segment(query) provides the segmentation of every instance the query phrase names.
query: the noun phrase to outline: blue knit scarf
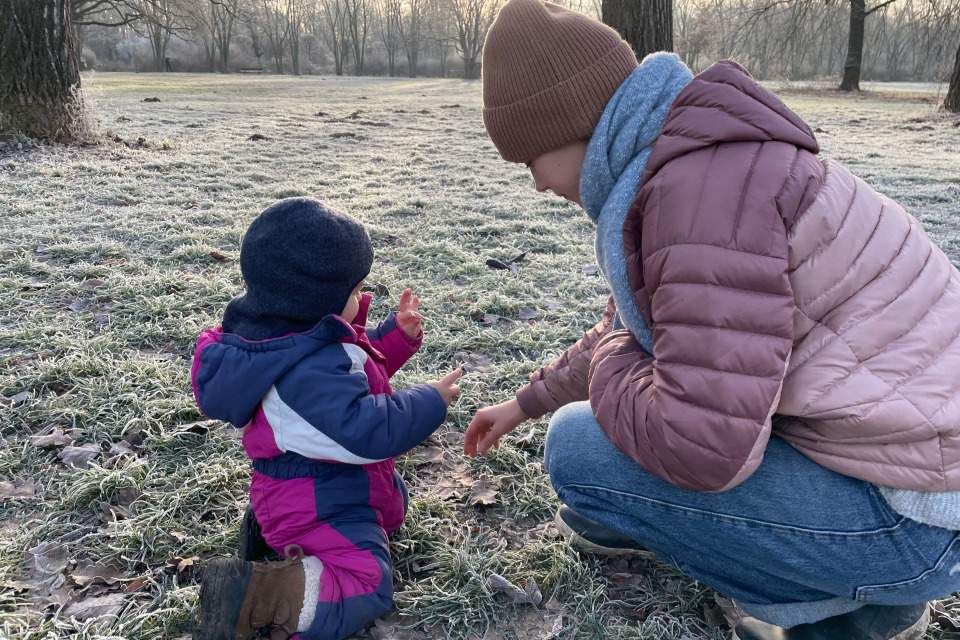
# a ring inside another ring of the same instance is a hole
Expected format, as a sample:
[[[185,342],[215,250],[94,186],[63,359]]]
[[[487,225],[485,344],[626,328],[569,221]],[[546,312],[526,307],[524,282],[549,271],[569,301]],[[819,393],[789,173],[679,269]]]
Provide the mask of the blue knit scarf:
[[[608,103],[589,143],[580,179],[581,200],[588,215],[597,225],[596,248],[598,263],[611,288],[621,321],[648,353],[653,354],[652,334],[637,305],[628,277],[623,238],[623,228],[627,213],[641,186],[640,181],[654,143],[660,134],[670,108],[676,97],[693,78],[692,73],[675,54],[658,53],[647,56],[619,88]]]

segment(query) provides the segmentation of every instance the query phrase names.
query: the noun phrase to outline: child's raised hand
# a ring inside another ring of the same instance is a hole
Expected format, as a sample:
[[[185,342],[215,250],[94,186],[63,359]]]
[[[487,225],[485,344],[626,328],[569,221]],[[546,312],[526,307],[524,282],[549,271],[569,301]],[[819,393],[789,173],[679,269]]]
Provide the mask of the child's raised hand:
[[[418,311],[419,303],[419,297],[414,295],[411,288],[407,288],[402,293],[396,318],[398,326],[402,329],[407,336],[412,339],[418,337],[421,332],[422,317]]]
[[[452,401],[459,393],[460,389],[457,382],[464,372],[463,369],[458,368],[445,376],[440,381],[432,381],[428,383],[436,389],[440,394],[448,408]]]

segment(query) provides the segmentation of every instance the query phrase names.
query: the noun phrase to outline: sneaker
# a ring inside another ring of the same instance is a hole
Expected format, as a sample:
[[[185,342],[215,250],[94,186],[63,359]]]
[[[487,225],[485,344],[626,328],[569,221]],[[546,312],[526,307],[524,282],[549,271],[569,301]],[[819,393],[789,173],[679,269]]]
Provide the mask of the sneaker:
[[[631,556],[653,559],[655,555],[641,546],[635,541],[577,513],[567,506],[561,506],[555,517],[555,525],[561,534],[571,546],[581,552],[609,556]]]
[[[786,629],[765,623],[753,618],[745,618],[736,625],[733,636],[733,640],[919,640],[925,633],[930,621],[930,614],[927,604],[908,606],[891,606],[867,605],[849,613],[825,619],[816,623],[800,625]]]

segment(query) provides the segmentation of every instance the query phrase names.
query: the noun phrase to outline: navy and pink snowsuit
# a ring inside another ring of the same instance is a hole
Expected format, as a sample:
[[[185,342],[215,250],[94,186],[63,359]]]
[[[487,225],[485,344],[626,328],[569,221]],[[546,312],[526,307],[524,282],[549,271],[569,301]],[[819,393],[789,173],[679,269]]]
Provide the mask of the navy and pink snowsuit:
[[[371,298],[367,294],[352,325],[331,314],[309,331],[261,341],[250,341],[219,328],[204,330],[197,341],[192,372],[194,394],[203,414],[244,428],[243,445],[254,466],[250,492],[252,506],[268,544],[279,551],[294,543],[323,564],[318,585],[307,584],[307,592],[317,592],[317,607],[309,629],[299,635],[306,640],[344,638],[391,609],[393,601],[393,571],[386,536],[401,527],[408,502],[404,482],[394,468],[394,458],[418,445],[445,421],[447,407],[438,391],[425,383],[393,393],[388,379],[418,350],[423,336],[411,340],[397,325],[393,313],[375,329],[364,329]]]

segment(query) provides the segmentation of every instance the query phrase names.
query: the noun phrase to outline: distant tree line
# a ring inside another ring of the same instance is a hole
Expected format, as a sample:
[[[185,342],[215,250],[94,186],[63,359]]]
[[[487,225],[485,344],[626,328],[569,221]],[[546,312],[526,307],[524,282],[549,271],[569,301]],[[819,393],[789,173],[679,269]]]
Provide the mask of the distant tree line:
[[[203,71],[220,72],[260,70],[283,74],[329,73],[363,75],[442,75],[462,74],[465,78],[477,78],[484,36],[502,0],[75,0],[77,38],[85,66],[112,69]]]
[[[85,66],[110,69],[205,71],[225,72],[256,69],[287,74],[326,73],[362,75],[427,75],[477,77],[484,35],[503,0],[73,0],[73,14]],[[948,81],[960,41],[960,0],[601,0],[557,0],[561,3],[601,18],[620,29],[642,56],[652,50],[676,50],[697,71],[719,58],[738,58],[759,78],[804,79],[842,77],[845,88],[856,89],[859,79],[889,81]]]
[[[229,72],[267,70],[281,74],[326,73],[364,75],[458,75],[470,79],[479,77],[483,39],[503,0],[1,0],[0,5],[0,132],[19,131],[36,137],[65,140],[77,139],[84,123],[80,68]],[[697,72],[718,59],[737,58],[759,78],[812,79],[842,76],[841,89],[858,90],[861,77],[870,80],[950,81],[943,107],[960,112],[960,0],[556,0],[572,8],[596,16],[619,30],[641,57],[650,51],[674,49]]]

